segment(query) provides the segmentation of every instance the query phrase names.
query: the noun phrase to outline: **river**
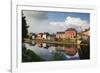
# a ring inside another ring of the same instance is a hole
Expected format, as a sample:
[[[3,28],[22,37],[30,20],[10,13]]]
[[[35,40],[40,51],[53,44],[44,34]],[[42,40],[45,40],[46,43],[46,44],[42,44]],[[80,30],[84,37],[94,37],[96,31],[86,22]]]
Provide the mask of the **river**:
[[[64,45],[66,44],[53,44],[41,43],[37,43],[33,42],[33,44],[25,43],[24,44],[26,48],[26,49],[30,49],[32,51],[37,55],[41,57],[43,59],[47,61],[63,60],[80,60],[79,51],[78,53],[79,47],[78,49],[76,45],[72,44],[68,45],[70,44],[66,45],[68,44]]]

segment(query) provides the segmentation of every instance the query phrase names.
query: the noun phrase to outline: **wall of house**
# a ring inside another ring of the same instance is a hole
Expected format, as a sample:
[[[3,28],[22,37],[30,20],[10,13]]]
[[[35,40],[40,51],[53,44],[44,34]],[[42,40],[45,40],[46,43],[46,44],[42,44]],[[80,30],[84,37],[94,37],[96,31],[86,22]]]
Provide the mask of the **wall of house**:
[[[59,38],[64,39],[64,35],[65,37],[64,33],[60,34],[56,34],[56,38]]]
[[[45,34],[43,34],[43,39],[47,39],[47,35]]]
[[[66,31],[65,34],[65,38],[67,39],[71,39],[75,38],[77,34],[76,31]]]

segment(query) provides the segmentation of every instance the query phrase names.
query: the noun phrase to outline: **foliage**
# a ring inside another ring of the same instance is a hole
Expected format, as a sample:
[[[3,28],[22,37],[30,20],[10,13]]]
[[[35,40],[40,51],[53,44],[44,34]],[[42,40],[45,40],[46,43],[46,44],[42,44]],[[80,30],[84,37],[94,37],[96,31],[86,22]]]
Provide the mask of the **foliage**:
[[[28,49],[29,50],[23,50],[22,55],[22,62],[33,62],[36,61],[34,62],[39,61],[45,61],[37,55],[32,51]]]
[[[86,45],[80,45],[81,49],[79,51],[80,59],[90,59],[90,40],[82,40],[81,44],[88,44]]]
[[[22,12],[22,42],[24,42],[24,38],[27,38],[29,36],[27,35],[28,33],[27,27],[28,28],[26,21],[26,18],[23,14]]]

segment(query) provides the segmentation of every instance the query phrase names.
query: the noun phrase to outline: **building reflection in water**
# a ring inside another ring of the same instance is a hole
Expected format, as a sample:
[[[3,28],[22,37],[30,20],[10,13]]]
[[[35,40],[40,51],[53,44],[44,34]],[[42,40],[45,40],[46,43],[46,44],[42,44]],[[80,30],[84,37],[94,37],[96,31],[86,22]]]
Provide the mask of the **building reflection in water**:
[[[80,48],[81,50],[80,45],[70,44],[65,44],[67,45],[63,44],[56,44],[44,43],[40,43],[32,42],[31,47],[32,45],[31,49],[35,52],[35,50],[36,50],[40,51],[38,53],[36,52],[37,55],[41,56],[43,54],[42,58],[43,58],[49,61],[50,60],[77,60],[81,59],[80,54],[80,50],[79,52]],[[45,51],[47,52],[42,52]],[[49,54],[51,55],[48,55]],[[49,59],[46,59],[47,58]]]

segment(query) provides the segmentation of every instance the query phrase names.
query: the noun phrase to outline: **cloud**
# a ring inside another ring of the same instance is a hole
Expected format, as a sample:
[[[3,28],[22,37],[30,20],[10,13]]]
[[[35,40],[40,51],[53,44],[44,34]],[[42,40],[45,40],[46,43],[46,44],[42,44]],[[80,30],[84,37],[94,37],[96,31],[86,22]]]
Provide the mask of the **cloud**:
[[[60,27],[61,28],[65,30],[69,28],[74,28],[78,31],[83,31],[88,28],[89,28],[89,23],[85,20],[79,19],[81,18],[72,17],[68,16],[68,18],[67,16],[64,22],[50,22],[50,24],[56,28],[59,28],[61,31]]]
[[[44,26],[44,25],[49,23],[48,22],[47,19],[48,21],[47,13],[38,11],[24,10],[23,13],[25,17],[26,15],[26,20],[28,25],[29,25],[28,31],[31,32],[39,32],[42,31],[40,30],[45,31]]]
[[[78,26],[87,26],[88,24],[86,20],[83,20],[79,18],[73,17],[68,16],[65,21],[65,24],[68,24],[66,25],[70,24]]]
[[[51,22],[49,23],[51,27],[55,29],[57,31],[64,31],[66,28],[65,24],[63,23],[65,22]]]
[[[48,16],[48,12],[36,11],[24,10],[23,13],[25,17],[26,15],[26,21],[29,26],[28,31],[31,32],[37,33],[40,32],[44,32],[55,33],[59,31],[64,31],[69,28],[74,28],[79,31],[87,29],[89,26],[89,22],[88,24],[87,20],[83,20],[79,18],[75,17],[70,17],[72,16],[65,17],[67,18],[63,21],[57,21],[51,20],[53,21],[49,20]],[[80,28],[81,26],[81,30]]]
[[[81,18],[72,17],[68,16],[65,21],[64,24],[65,22],[65,24],[70,26],[70,25],[75,26],[79,29],[80,27],[82,31],[83,30],[84,32],[84,30],[89,28],[89,23],[85,20],[79,19]]]
[[[29,17],[35,19],[40,20],[47,19],[47,16],[45,12],[36,11],[26,10],[22,12],[24,13],[23,14],[29,18]]]

